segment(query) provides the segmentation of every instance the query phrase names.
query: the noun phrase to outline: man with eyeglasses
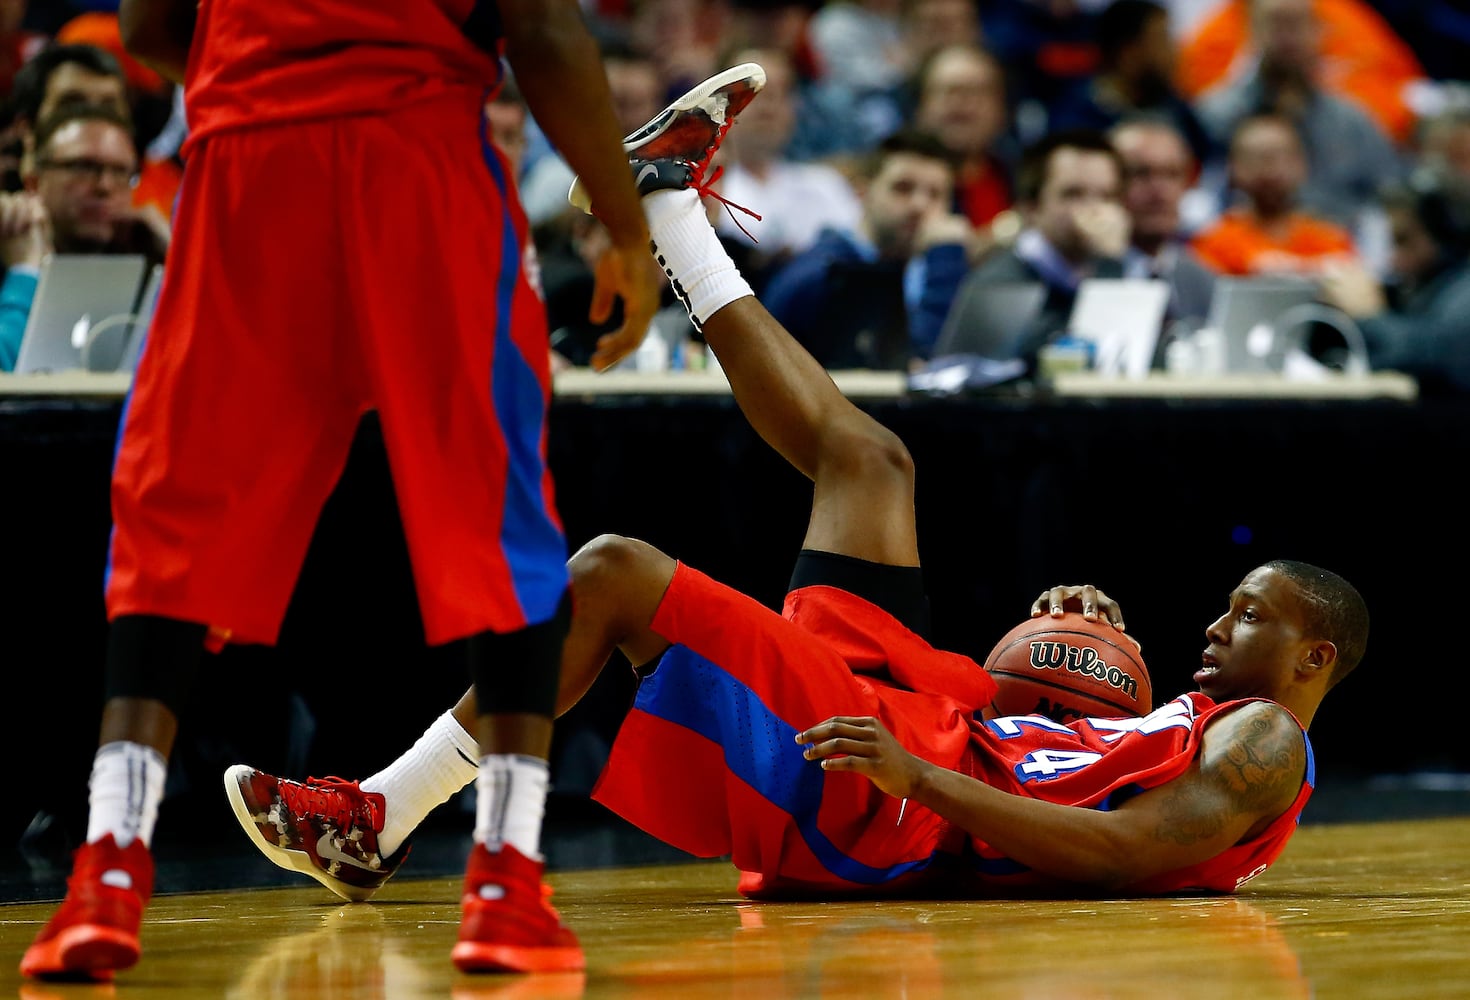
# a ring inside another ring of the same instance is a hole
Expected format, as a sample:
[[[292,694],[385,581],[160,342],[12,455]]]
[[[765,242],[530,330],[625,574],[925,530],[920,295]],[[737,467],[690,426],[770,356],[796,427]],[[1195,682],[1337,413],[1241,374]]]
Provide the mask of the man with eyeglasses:
[[[168,226],[155,212],[135,210],[130,199],[137,178],[138,155],[128,120],[113,107],[85,103],[63,105],[37,125],[34,148],[23,164],[24,191],[0,194],[0,259],[6,270],[0,289],[0,371],[13,369],[36,289],[40,264],[47,254],[100,253],[143,254],[151,264],[163,261],[169,242]]]

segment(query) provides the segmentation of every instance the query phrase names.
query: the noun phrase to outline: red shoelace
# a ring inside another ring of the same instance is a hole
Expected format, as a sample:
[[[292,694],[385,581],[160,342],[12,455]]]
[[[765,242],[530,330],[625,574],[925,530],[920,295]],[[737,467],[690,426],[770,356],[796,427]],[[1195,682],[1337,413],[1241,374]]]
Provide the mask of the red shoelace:
[[[708,179],[703,176],[710,162],[709,156],[696,163],[692,163],[692,178],[691,187],[702,196],[711,197],[723,205],[737,227],[753,242],[759,242],[743,225],[731,209],[739,210],[760,222],[762,216],[747,208],[731,201],[714,191],[712,187],[723,174],[723,166],[717,166]],[[712,145],[717,148],[728,130],[736,120],[732,117],[719,126],[718,132]]]
[[[375,831],[380,830],[381,823],[372,802],[357,782],[334,776],[322,778],[309,777],[305,783],[282,780],[278,785],[282,799],[297,817],[319,816],[328,819],[342,830],[359,823]]]

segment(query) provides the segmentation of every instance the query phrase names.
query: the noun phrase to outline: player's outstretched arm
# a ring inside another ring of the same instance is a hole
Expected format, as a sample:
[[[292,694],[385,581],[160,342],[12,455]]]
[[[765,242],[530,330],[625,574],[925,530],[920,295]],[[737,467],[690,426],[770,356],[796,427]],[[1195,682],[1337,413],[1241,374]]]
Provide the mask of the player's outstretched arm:
[[[498,0],[506,39],[506,58],[515,72],[516,81],[535,120],[580,179],[612,241],[612,248],[598,265],[591,320],[600,324],[610,314],[614,295],[623,300],[623,326],[600,339],[593,365],[604,370],[640,345],[659,306],[661,290],[657,275],[647,262],[648,228],[627,163],[598,44],[587,29],[577,0]]]
[[[888,794],[921,804],[1018,862],[1058,879],[1099,888],[1120,888],[1159,874],[1203,862],[1258,831],[1289,808],[1301,786],[1305,768],[1305,745],[1300,728],[1286,710],[1264,702],[1245,706],[1210,725],[1200,756],[1190,770],[1172,781],[1134,797],[1118,809],[1107,811],[1055,804],[1002,791],[967,776],[938,767],[908,753],[877,719],[836,717],[797,735],[809,760],[819,761],[825,770],[862,773]]]

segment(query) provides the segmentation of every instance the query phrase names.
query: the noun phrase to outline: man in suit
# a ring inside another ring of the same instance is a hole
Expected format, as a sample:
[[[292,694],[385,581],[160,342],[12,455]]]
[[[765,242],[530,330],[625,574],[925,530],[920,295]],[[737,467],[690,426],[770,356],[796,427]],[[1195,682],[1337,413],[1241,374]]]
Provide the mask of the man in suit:
[[[1026,225],[1011,246],[987,256],[961,283],[946,323],[959,321],[955,306],[978,295],[983,301],[986,286],[1040,283],[1046,288],[1045,299],[1038,315],[1021,329],[1005,331],[978,352],[996,360],[1021,359],[1033,370],[1041,348],[1064,335],[1080,283],[1089,277],[1122,278],[1123,260],[1129,242],[1129,219],[1123,205],[1123,164],[1105,133],[1091,129],[1052,132],[1024,151],[1017,177],[1018,206]]]
[[[1200,325],[1207,316],[1217,275],[1189,248],[1181,227],[1181,203],[1199,169],[1184,136],[1172,123],[1156,118],[1126,119],[1110,131],[1110,138],[1124,165],[1123,203],[1130,220],[1130,245],[1123,258],[1125,277],[1165,279],[1171,288],[1163,328],[1155,358],[1157,367],[1172,332]]]

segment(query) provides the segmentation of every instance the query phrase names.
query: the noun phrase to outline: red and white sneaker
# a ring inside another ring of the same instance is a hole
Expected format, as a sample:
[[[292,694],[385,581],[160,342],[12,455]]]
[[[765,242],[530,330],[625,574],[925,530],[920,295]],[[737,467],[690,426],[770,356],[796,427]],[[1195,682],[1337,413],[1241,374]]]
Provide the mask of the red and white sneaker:
[[[693,187],[704,195],[719,176],[719,168],[706,179],[710,161],[736,117],[765,85],[766,73],[758,63],[744,63],[720,72],[688,91],[640,128],[624,138],[624,149],[636,171],[640,195],[659,189]],[[567,198],[573,206],[591,214],[590,198],[578,179],[574,179]],[[645,169],[655,161],[672,161],[685,169],[678,171]]]
[[[492,853],[481,844],[475,844],[469,858],[461,903],[462,911],[459,939],[451,954],[455,965],[464,972],[575,972],[585,968],[585,957],[576,935],[562,923],[559,915],[547,900],[551,890],[543,882],[544,862],[530,860],[509,844]]]
[[[154,867],[150,852],[142,840],[135,839],[125,848],[118,848],[111,833],[97,842],[87,844],[76,851],[66,898],[22,958],[19,971],[25,976],[50,979],[109,980],[115,971],[132,967],[140,957],[139,931],[142,913],[153,891]]]
[[[336,777],[312,778],[303,783],[277,777],[244,765],[233,765],[224,774],[225,789],[238,821],[262,852],[279,867],[309,875],[347,901],[365,901],[398,870],[410,850],[407,841],[390,857],[381,857],[377,837],[383,828],[385,801],[382,794],[363,792],[357,783]]]

